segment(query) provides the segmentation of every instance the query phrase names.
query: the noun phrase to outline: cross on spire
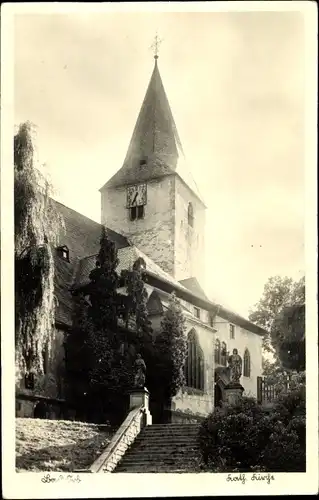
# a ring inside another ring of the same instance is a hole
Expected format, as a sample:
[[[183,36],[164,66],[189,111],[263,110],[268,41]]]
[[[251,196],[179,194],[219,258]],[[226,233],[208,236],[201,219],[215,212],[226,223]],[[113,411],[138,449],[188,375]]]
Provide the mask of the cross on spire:
[[[158,55],[159,47],[163,40],[161,39],[159,39],[157,32],[156,35],[154,39],[154,41],[150,48],[153,49],[154,57],[155,60],[157,60],[159,56]]]

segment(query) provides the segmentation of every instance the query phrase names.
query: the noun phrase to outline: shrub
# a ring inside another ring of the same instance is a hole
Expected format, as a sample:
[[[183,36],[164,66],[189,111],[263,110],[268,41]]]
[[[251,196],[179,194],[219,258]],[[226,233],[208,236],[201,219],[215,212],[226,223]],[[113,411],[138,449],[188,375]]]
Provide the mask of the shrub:
[[[304,391],[300,388],[286,395],[282,395],[271,410],[263,408],[252,398],[243,397],[236,405],[225,404],[207,417],[200,428],[199,439],[202,456],[208,470],[219,472],[242,471],[297,472],[305,470],[305,402]]]

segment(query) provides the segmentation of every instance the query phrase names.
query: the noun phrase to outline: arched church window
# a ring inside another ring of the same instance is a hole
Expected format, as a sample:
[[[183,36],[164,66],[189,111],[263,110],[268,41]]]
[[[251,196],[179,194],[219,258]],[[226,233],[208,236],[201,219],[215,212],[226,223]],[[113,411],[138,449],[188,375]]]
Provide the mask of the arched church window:
[[[220,364],[221,364],[221,347],[219,339],[216,339],[215,344],[214,356],[215,358],[215,363]]]
[[[251,367],[251,363],[249,350],[246,348],[244,353],[243,362],[243,375],[246,377],[250,377]]]
[[[227,364],[227,346],[225,342],[222,342],[221,347],[221,357],[220,355],[221,361],[221,365],[226,366]]]
[[[204,357],[203,352],[199,344],[196,332],[193,328],[188,335],[188,343],[187,356],[185,366],[185,373],[186,383],[187,387],[198,389],[204,391]]]
[[[193,227],[194,225],[194,214],[193,207],[192,203],[189,203],[188,206],[188,222],[189,226]]]

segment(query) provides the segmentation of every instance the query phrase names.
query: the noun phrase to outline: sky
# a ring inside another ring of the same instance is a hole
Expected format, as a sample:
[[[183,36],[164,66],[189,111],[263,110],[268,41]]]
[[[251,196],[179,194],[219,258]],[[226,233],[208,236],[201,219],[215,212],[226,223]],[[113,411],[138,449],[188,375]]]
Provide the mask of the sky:
[[[190,169],[207,206],[206,221],[206,280],[204,287],[209,297],[245,316],[262,295],[264,284],[272,275],[291,276],[297,280],[304,274],[304,169],[305,58],[303,13],[296,12],[170,12],[133,12],[70,14],[20,14],[15,16],[14,93],[14,121],[16,125],[27,120],[36,125],[38,157],[54,187],[54,197],[66,205],[99,222],[100,218],[100,188],[122,165],[135,123],[153,69],[154,59],[150,48],[157,30],[160,38],[159,68]]]

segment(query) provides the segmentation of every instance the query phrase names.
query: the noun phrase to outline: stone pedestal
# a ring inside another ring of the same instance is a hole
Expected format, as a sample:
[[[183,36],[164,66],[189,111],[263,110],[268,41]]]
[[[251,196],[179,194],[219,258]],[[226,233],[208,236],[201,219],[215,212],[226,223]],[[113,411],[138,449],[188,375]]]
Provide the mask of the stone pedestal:
[[[135,388],[131,390],[130,395],[130,400],[129,409],[131,410],[138,407],[142,406],[145,408],[145,412],[146,420],[145,425],[151,425],[152,423],[152,417],[149,410],[149,391],[144,387],[140,387],[142,388]]]
[[[224,389],[224,391],[225,401],[230,404],[236,404],[241,399],[244,389],[240,383],[229,383]]]

